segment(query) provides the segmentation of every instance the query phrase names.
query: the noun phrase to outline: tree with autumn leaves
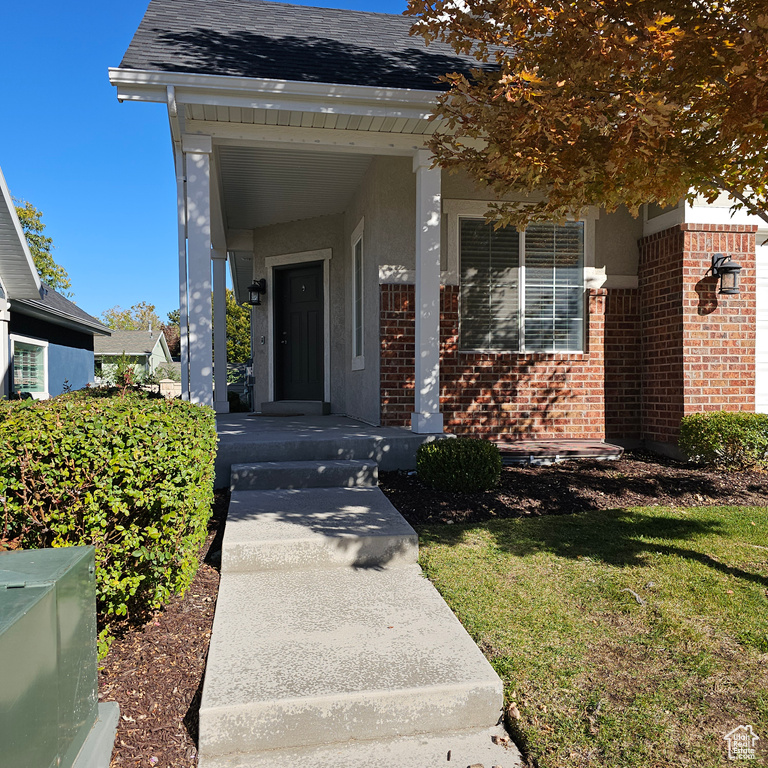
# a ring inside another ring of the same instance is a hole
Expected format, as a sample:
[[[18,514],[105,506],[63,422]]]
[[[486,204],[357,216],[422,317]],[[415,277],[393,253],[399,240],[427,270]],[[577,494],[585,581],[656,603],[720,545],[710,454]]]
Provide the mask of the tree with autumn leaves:
[[[431,42],[441,39],[479,62],[471,76],[456,73],[445,76],[449,89],[439,96],[436,116],[446,122],[428,141],[441,167],[465,170],[478,184],[490,186],[498,197],[511,196],[522,202],[498,205],[493,212],[501,223],[523,227],[531,221],[561,220],[588,206],[601,206],[610,211],[625,204],[635,215],[643,203],[655,202],[663,206],[701,197],[710,202],[727,192],[735,205],[768,222],[768,7],[763,0],[529,0],[410,0],[408,13],[416,17],[412,32]]]

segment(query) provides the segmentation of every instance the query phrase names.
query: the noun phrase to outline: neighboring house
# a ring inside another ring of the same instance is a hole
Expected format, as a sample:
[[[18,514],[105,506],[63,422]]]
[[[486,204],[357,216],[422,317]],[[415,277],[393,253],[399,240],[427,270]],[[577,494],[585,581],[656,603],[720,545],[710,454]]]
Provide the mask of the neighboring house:
[[[96,376],[105,381],[114,382],[119,359],[125,357],[132,366],[136,379],[140,381],[149,375],[154,375],[160,369],[173,368],[174,364],[164,335],[161,330],[153,331],[135,331],[113,330],[110,337],[97,339],[95,347],[95,360]]]
[[[727,201],[661,210],[649,205],[640,218],[590,209],[573,222],[494,232],[482,219],[492,195],[461,175],[434,169],[423,142],[439,125],[429,119],[441,73],[472,66],[448,47],[409,36],[410,18],[249,0],[152,0],[119,68],[109,70],[120,100],[159,102],[167,108],[175,156],[179,209],[179,258],[182,322],[183,388],[190,398],[226,410],[224,298],[227,258],[237,299],[247,301],[249,285],[265,278],[266,292],[252,312],[254,404],[305,410],[314,403],[374,424],[409,426],[417,432],[452,432],[507,437],[608,439],[666,449],[675,444],[681,415],[709,408],[768,409],[768,290],[756,293],[756,279],[768,288],[768,249],[756,246],[757,225],[747,217],[729,219]],[[715,252],[730,255],[743,267],[741,294],[722,297],[708,272]],[[215,382],[212,366],[211,287],[217,337]]]
[[[0,397],[7,397],[27,393],[38,400],[60,394],[69,389],[80,389],[93,382],[94,339],[110,332],[94,318],[40,281],[3,175],[0,170]]]

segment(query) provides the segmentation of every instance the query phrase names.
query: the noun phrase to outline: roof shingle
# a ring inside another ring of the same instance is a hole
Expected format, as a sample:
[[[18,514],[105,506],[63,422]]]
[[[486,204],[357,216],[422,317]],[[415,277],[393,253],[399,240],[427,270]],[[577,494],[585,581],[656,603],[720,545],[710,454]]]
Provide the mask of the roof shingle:
[[[94,317],[87,313],[75,304],[48,286],[44,284],[40,299],[24,299],[12,300],[12,306],[22,314],[40,313],[62,319],[86,328],[98,334],[109,334],[110,330]]]
[[[95,337],[94,342],[94,351],[96,355],[120,355],[124,353],[128,355],[151,355],[163,331],[156,331],[150,334],[147,330],[138,331],[113,330],[110,337]]]
[[[445,43],[432,43],[427,47],[421,38],[408,36],[413,21],[405,16],[284,4],[259,0],[152,0],[144,17],[121,63],[121,68],[184,73],[234,76],[411,89],[442,90],[446,85],[436,82],[440,76],[453,71],[467,72],[478,63],[470,56],[459,56]]]

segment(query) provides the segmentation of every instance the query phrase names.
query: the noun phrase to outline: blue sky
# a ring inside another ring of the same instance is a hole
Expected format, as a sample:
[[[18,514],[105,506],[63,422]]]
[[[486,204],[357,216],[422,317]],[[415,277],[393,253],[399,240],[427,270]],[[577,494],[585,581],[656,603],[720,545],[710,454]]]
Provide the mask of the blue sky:
[[[75,303],[97,317],[115,304],[126,308],[142,300],[155,304],[161,319],[178,306],[178,280],[176,263],[175,184],[167,119],[164,105],[117,102],[114,89],[108,82],[107,68],[117,66],[148,5],[148,0],[124,0],[113,2],[42,0],[38,2],[4,2],[0,40],[0,164],[12,195],[29,201],[42,211],[47,235],[54,239],[54,258],[69,272]],[[306,5],[401,13],[406,1],[319,1]]]

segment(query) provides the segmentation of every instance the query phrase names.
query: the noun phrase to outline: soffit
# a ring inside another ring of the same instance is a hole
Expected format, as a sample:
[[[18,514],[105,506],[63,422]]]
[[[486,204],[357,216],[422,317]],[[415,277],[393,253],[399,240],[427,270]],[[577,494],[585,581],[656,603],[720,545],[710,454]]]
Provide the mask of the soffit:
[[[227,106],[208,104],[185,104],[184,116],[187,120],[255,125],[273,125],[289,127],[315,128],[403,134],[429,135],[442,125],[440,121],[414,118],[343,114],[329,111],[321,112]]]
[[[257,148],[253,147],[219,146],[217,150],[225,222],[228,229],[253,229],[269,225],[342,213],[362,179],[372,159],[367,155]]]

